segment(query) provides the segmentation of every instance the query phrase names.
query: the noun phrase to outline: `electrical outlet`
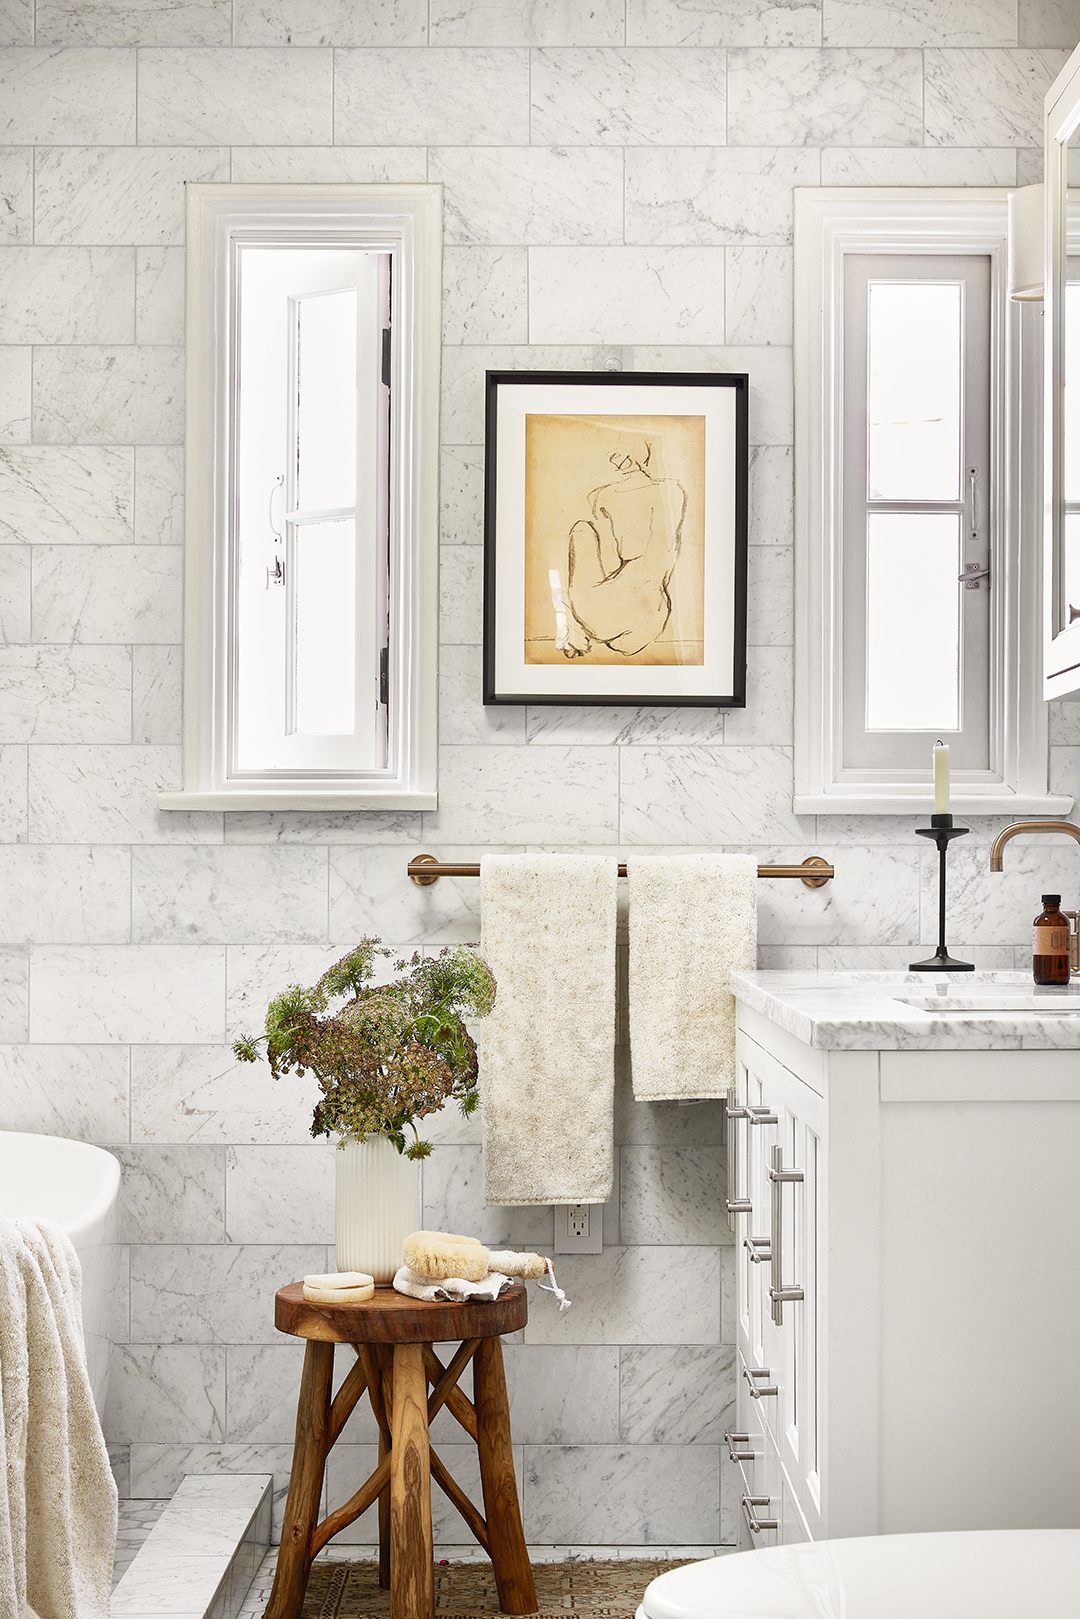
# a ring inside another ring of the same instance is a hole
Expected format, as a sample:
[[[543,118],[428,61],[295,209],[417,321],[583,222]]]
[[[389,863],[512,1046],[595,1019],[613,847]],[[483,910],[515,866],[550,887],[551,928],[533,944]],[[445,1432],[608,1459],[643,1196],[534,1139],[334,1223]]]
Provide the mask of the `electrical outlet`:
[[[603,1247],[603,1205],[578,1203],[570,1205],[554,1205],[554,1253],[601,1254]]]

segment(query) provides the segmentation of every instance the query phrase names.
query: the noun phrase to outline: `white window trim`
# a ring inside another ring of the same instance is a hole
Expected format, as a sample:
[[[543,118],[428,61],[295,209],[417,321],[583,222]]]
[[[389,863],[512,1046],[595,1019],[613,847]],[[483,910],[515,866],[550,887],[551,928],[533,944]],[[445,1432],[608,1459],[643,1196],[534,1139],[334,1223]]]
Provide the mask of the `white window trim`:
[[[991,562],[991,634],[990,769],[954,778],[951,808],[957,814],[1066,814],[1074,800],[1048,792],[1047,716],[1042,691],[1039,570],[1040,520],[1039,367],[1020,368],[1020,324],[1024,307],[1005,298],[1008,190],[1004,188],[797,188],[795,192],[794,327],[795,442],[795,809],[796,814],[925,814],[933,809],[932,767],[921,773],[844,771],[841,764],[842,595],[843,263],[845,253],[987,254],[991,257],[992,354],[990,550]]]
[[[184,680],[184,788],[157,796],[161,809],[311,810],[416,810],[437,808],[438,456],[441,313],[442,191],[440,185],[274,185],[188,184],[187,381]],[[297,239],[326,234],[394,253],[390,498],[389,768],[359,777],[285,777],[267,785],[229,779],[227,768],[229,468],[234,411],[229,379],[234,320],[229,269],[235,235],[264,229],[269,239]]]

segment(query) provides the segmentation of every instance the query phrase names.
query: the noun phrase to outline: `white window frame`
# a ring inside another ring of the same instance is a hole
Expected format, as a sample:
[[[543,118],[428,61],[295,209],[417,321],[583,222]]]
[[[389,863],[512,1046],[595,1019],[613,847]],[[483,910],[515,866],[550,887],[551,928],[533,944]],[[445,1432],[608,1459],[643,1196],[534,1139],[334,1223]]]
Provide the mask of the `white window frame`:
[[[187,185],[187,388],[184,679],[184,787],[158,794],[161,809],[311,810],[416,810],[437,808],[438,460],[441,312],[442,188],[438,185]],[[390,252],[393,257],[390,417],[388,746],[386,768],[336,775],[266,771],[256,778],[230,776],[228,752],[229,663],[233,640],[229,608],[231,466],[236,413],[233,355],[235,337],[234,276],[235,243],[254,238],[273,242],[337,242]]]
[[[1040,442],[1041,339],[1038,308],[1006,298],[1007,188],[797,188],[795,192],[794,347],[795,423],[795,812],[799,814],[926,814],[933,809],[932,769],[891,771],[845,770],[842,763],[843,290],[846,254],[987,254],[991,260],[991,466],[989,498],[990,602],[990,768],[953,773],[951,809],[956,814],[1066,814],[1074,800],[1048,792],[1047,716],[1042,691],[1040,632]]]

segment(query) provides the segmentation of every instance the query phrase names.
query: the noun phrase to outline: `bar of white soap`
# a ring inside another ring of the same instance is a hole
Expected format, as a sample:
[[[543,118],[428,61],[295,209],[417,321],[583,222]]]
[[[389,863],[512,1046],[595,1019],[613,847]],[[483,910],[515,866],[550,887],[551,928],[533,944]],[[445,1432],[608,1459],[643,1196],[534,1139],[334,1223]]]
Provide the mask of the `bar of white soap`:
[[[303,1279],[305,1287],[311,1287],[322,1290],[343,1290],[374,1285],[374,1278],[364,1273],[356,1272],[345,1272],[320,1275],[306,1275]]]
[[[365,1286],[349,1288],[323,1289],[312,1287],[305,1281],[303,1288],[303,1297],[306,1302],[334,1306],[362,1304],[371,1300],[375,1293],[374,1281]]]

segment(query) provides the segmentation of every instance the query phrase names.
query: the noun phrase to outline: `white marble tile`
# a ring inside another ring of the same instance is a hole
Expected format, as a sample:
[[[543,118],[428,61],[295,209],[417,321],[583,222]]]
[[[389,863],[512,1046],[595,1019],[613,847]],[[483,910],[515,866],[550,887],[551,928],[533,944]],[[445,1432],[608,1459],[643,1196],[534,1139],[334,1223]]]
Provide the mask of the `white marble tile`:
[[[233,13],[233,43],[245,46],[324,46],[347,47],[380,46],[424,46],[427,42],[428,5],[425,0],[290,0],[285,6],[272,0],[236,0]]]
[[[520,705],[484,705],[482,701],[482,648],[478,646],[443,644],[440,653],[439,693],[440,713],[439,732],[442,743],[465,744],[481,744],[489,742],[523,742],[526,738],[526,710]]]
[[[509,1344],[503,1350],[510,1408],[513,1440],[521,1445],[610,1444],[619,1442],[619,1350],[613,1346],[550,1346]],[[536,1311],[545,1307],[547,1300],[529,1300]]]
[[[7,45],[29,45],[33,43],[34,35],[34,7],[33,0],[4,0],[0,7],[0,43]]]
[[[147,1619],[148,1613],[154,1611],[171,1619],[190,1619],[211,1609],[224,1570],[221,1555],[189,1553],[182,1557],[171,1557],[167,1562],[147,1564],[135,1560],[113,1594],[110,1610],[115,1619]]]
[[[6,900],[0,915],[0,943],[125,943],[130,935],[130,854],[126,849],[61,846],[46,848],[25,844],[0,846],[0,884]]]
[[[990,873],[988,845],[971,837],[955,841],[948,856],[947,937],[980,946],[1030,945],[1032,920],[1040,909],[1040,894],[1060,891],[1072,909],[1077,889],[1077,861],[1074,843],[1055,836],[1019,836],[1008,845],[1003,857],[1004,872]],[[921,940],[925,943],[937,942],[937,916],[938,854],[932,846],[921,851]]]
[[[849,46],[1013,46],[1017,38],[1017,0],[981,0],[974,6],[962,0],[822,0],[823,44],[828,47]]]
[[[335,1144],[324,1141],[298,1145],[239,1145],[226,1148],[227,1240],[232,1243],[333,1243],[334,1237]]]
[[[719,1249],[712,1247],[611,1247],[598,1256],[560,1255],[557,1270],[559,1282],[574,1304],[568,1312],[534,1308],[525,1331],[527,1344],[714,1344],[720,1341]]]
[[[0,489],[4,492],[0,509],[0,539],[40,544],[131,544],[133,514],[133,451],[128,447],[81,446],[74,448],[23,446],[0,449]]]
[[[1039,148],[1017,148],[1016,153],[1016,185],[1019,187],[1042,182],[1044,177],[1045,163],[1044,152]]]
[[[320,1093],[313,1077],[275,1082],[265,1064],[240,1065],[228,1046],[143,1045],[132,1052],[131,1103],[131,1138],[133,1142],[216,1143],[304,1141],[309,1138],[312,1111]],[[238,1032],[258,1033],[262,1019],[253,1019]],[[267,984],[264,1002],[278,984]]]
[[[1050,747],[1049,764],[1049,786],[1052,793],[1071,795],[1075,800],[1080,799],[1080,746],[1054,746]]]
[[[532,247],[529,257],[529,336],[538,343],[577,343],[710,344],[723,342],[723,304],[717,292],[723,283],[723,253],[715,247],[565,247]]]
[[[754,646],[747,653],[747,699],[745,708],[726,710],[724,738],[726,745],[771,744],[791,747],[793,738],[793,653],[791,648]]]
[[[33,842],[108,843],[221,843],[221,815],[214,812],[170,812],[157,810],[157,791],[175,787],[180,779],[180,749],[160,746],[58,746],[34,748],[30,762],[30,833]],[[84,649],[100,653],[108,649]]]
[[[624,38],[624,7],[621,0],[596,0],[585,7],[572,0],[487,0],[463,6],[454,0],[434,0],[430,8],[431,45],[489,45],[576,46],[621,45]]]
[[[340,945],[351,945],[359,937],[370,934],[405,944],[471,942],[480,937],[480,884],[476,879],[443,877],[435,884],[420,886],[409,880],[405,871],[408,856],[398,848],[335,847],[330,850],[330,939]]]
[[[726,141],[725,52],[698,45],[692,50],[577,49],[536,50],[531,61],[532,141],[554,145],[649,145],[722,144]]]
[[[683,1105],[676,1103],[645,1103],[634,1100],[629,1071],[629,1061],[617,1060],[615,1096],[615,1140],[621,1146],[672,1147],[694,1147],[718,1153],[723,1139],[722,1103],[713,1101]]]
[[[762,445],[789,445],[793,443],[792,376],[792,354],[789,348],[778,346],[750,348],[738,346],[699,348],[642,345],[633,349],[634,369],[646,370],[746,372],[750,378],[749,441],[751,447]]]
[[[131,1447],[131,1488],[134,1495],[150,1499],[167,1499],[173,1497],[181,1485],[192,1481],[189,1476],[226,1473],[271,1474],[274,1479],[274,1537],[278,1537],[289,1481],[293,1447],[291,1443],[274,1445],[244,1444],[136,1444]]]
[[[301,811],[270,812],[256,811],[245,812],[231,811],[225,815],[225,842],[240,844],[384,844],[415,845],[420,836],[421,820],[419,812],[366,811],[361,814],[348,811],[335,812]]]
[[[293,183],[314,184],[337,183],[417,183],[426,181],[426,156],[423,148],[358,146],[240,147],[233,149],[231,179],[237,183]]]
[[[772,971],[812,971],[817,967],[820,953],[816,946],[759,945],[757,953],[757,970]]]
[[[725,1244],[732,1240],[723,1206],[725,1190],[724,1164],[720,1150],[714,1146],[627,1146],[620,1149],[621,1188],[620,1195],[620,1225],[622,1242],[627,1245],[671,1246]]]
[[[735,1392],[735,1352],[732,1346],[624,1347],[620,1353],[620,1440],[635,1445],[719,1445],[734,1416]]]
[[[1074,0],[1019,0],[1018,13],[1018,40],[1020,45],[1059,47],[1072,51],[1080,31]]]
[[[627,0],[627,43],[631,45],[741,46],[750,45],[819,45],[821,33],[821,0]]]
[[[128,1140],[129,1056],[125,1047],[97,1046],[12,1044],[0,1050],[3,1084],[0,1099],[0,1128],[68,1137],[98,1145],[120,1144]],[[4,1001],[10,998],[10,988],[5,984]],[[0,965],[9,953],[0,953]]]
[[[318,943],[327,937],[327,862],[325,850],[279,845],[270,847],[197,847],[141,848],[134,853],[132,869],[132,937],[138,943],[185,941],[231,944],[285,941]]]
[[[814,822],[801,820],[791,812],[792,764],[790,751],[776,747],[723,747],[685,748],[628,748],[621,750],[621,837],[624,844],[710,845],[774,838],[809,842]]]
[[[344,953],[339,945],[290,944],[262,944],[230,946],[227,955],[227,1037],[253,1036],[263,1031],[266,1009],[271,998],[291,983],[314,984]],[[318,1090],[293,1076],[287,1083],[311,1098],[307,1118],[310,1125],[310,1107],[318,1097]],[[263,1135],[240,1135],[235,1139],[260,1141],[274,1139]],[[290,1135],[282,1138],[288,1140],[305,1139],[306,1127],[300,1136]],[[261,1070],[261,1066],[238,1071],[254,1075]]]
[[[24,745],[11,744],[0,746],[0,841],[7,844],[25,843],[28,837],[27,790],[27,751]]]
[[[184,354],[181,348],[70,346],[38,349],[34,369],[34,439],[41,443],[141,443],[162,444],[179,442],[183,433]]]
[[[1052,746],[1080,746],[1080,703],[1067,700],[1057,700],[1048,703],[1049,733],[1049,741]]]
[[[206,1042],[222,1039],[224,1015],[224,952],[219,948],[203,946],[96,946],[32,946],[30,965],[30,1039],[51,1042],[115,1043]]]
[[[527,249],[520,247],[450,246],[443,251],[443,336],[446,343],[522,343],[528,341],[527,284]]]
[[[219,1243],[225,1240],[225,1147],[205,1145],[138,1145],[119,1148],[116,1154],[122,1165],[122,1206],[121,1241],[127,1243]],[[124,1435],[129,1439],[210,1438],[222,1436],[220,1432],[183,1434],[145,1433]]]
[[[273,1296],[278,1288],[311,1272],[321,1272],[326,1260],[326,1245],[282,1246],[212,1246],[158,1245],[132,1247],[132,1334],[133,1342],[226,1344],[269,1343],[277,1341],[273,1318]]]
[[[1064,52],[1047,49],[1008,50],[971,48],[952,50],[925,50],[925,139],[928,146],[980,147],[1040,145],[1042,139],[1044,94],[1066,60]]]
[[[0,648],[0,681],[6,697],[0,709],[0,742],[126,742],[130,736],[130,657],[127,649],[99,647],[58,648],[14,646]]]
[[[33,235],[33,150],[29,147],[0,147],[0,243],[9,244],[29,242]]]
[[[227,149],[105,148],[90,146],[39,149],[35,155],[35,242],[60,243],[183,245],[184,239],[184,183],[229,180],[229,155]]]
[[[647,706],[642,708],[534,706],[528,709],[528,742],[535,745],[609,745],[632,743],[674,744],[695,742],[721,743],[725,734],[725,710],[714,708]]]
[[[182,639],[182,555],[179,548],[156,546],[42,546],[34,550],[33,615],[33,638],[41,643],[80,644],[176,644]]]
[[[134,255],[130,249],[117,247],[31,246],[0,246],[0,339],[12,344],[101,343],[129,343],[133,336]]]
[[[603,843],[617,842],[618,762],[612,749],[560,748],[530,750],[527,755],[512,747],[451,746],[440,748],[440,797],[442,808],[424,815],[424,836],[458,844],[477,838],[481,841]]]
[[[334,138],[334,104],[332,52],[318,49],[259,48],[220,50],[142,50],[139,65],[139,141],[151,145],[329,145]]]
[[[36,0],[36,40],[40,44],[117,46],[122,45],[190,46],[203,45],[222,46],[231,44],[231,9],[229,0],[134,0],[96,0],[89,6],[82,0]]]
[[[440,462],[441,544],[481,544],[483,539],[484,453],[482,447],[443,445]]]
[[[238,1442],[271,1442],[291,1445],[295,1434],[297,1401],[304,1357],[304,1346],[301,1341],[285,1338],[272,1345],[245,1346],[233,1345],[226,1348],[226,1438]],[[351,1351],[343,1350],[334,1358],[342,1364]]]
[[[434,1145],[457,1145],[480,1146],[482,1139],[482,1109],[478,1107],[472,1115],[464,1116],[457,1104],[452,1104],[429,1116],[424,1122],[425,1137]],[[478,1043],[482,1043],[482,1035]]]
[[[0,1042],[24,1042],[28,1039],[29,961],[26,947],[8,949],[0,948]]]
[[[525,1453],[525,1494],[524,1527],[527,1541],[605,1545],[616,1539],[636,1545],[696,1544],[711,1545],[719,1539],[719,1449],[712,1446],[651,1446],[527,1447]]]
[[[32,349],[28,346],[0,346],[0,444],[28,444],[31,434],[32,402],[31,396]]]
[[[135,338],[138,343],[163,344],[182,344],[184,340],[185,320],[185,295],[184,250],[177,247],[146,246],[136,250]]]
[[[1016,153],[1014,148],[850,148],[825,148],[821,154],[821,184],[827,186],[867,186],[890,185],[921,186],[992,186],[1022,184],[1016,173]]]
[[[174,746],[182,742],[182,651],[181,647],[149,645],[132,647],[132,741],[137,744]]]
[[[0,49],[0,144],[60,145],[73,144],[129,145],[135,141],[136,60],[134,50],[79,48]]]
[[[483,638],[483,553],[478,546],[449,546],[442,555],[440,566],[440,645],[479,645]]]
[[[475,1237],[490,1248],[506,1248],[516,1251],[551,1251],[553,1239],[553,1220],[551,1207],[487,1207],[484,1202],[482,1152],[479,1146],[434,1146],[431,1156],[423,1162],[423,1210],[424,1230],[462,1232]],[[530,1299],[538,1310],[544,1300]],[[425,1121],[420,1121],[419,1130],[423,1140]]]
[[[444,144],[489,146],[529,144],[529,53],[525,49],[443,48],[423,52],[407,49],[343,50],[335,54],[335,138],[345,144]]]
[[[30,623],[31,557],[27,547],[13,545],[0,545],[0,642],[8,644],[25,644],[31,640]]]
[[[817,968],[822,971],[877,971],[906,973],[912,960],[925,958],[928,953],[923,946],[913,943],[906,945],[852,945],[821,946],[817,952]],[[957,943],[951,932],[948,940],[950,952],[958,958],[974,962],[979,971],[1012,970],[1016,960],[1013,946],[972,946],[965,942]],[[800,964],[792,961],[782,970],[798,970]]]
[[[793,644],[794,572],[793,548],[779,545],[752,546],[748,547],[747,645],[751,648],[766,646],[789,646]]]
[[[139,544],[181,544],[183,539],[184,507],[184,453],[182,447],[139,444],[135,451],[135,500],[134,539]]]
[[[918,937],[918,866],[921,851],[910,842],[903,846],[864,848],[846,847],[835,863],[836,877],[821,889],[807,889],[801,882],[787,880],[761,881],[758,885],[758,938],[761,945],[912,944]],[[756,849],[760,862],[773,864],[796,863],[819,850],[818,845]]]
[[[808,145],[834,143],[839,137],[856,145],[918,145],[922,143],[922,59],[918,50],[873,48],[837,50],[735,50],[730,53],[728,72],[728,140],[733,145],[750,146],[769,144]]]
[[[612,243],[622,241],[622,153],[613,149],[439,146],[429,153],[428,178],[445,186],[445,227],[447,243],[554,244]]]
[[[739,245],[728,247],[725,254],[725,325],[727,342],[740,344],[790,344],[792,340],[792,250],[786,246]]]
[[[485,369],[511,369],[588,371],[601,368],[594,365],[598,350],[591,346],[486,345],[468,346],[451,345],[443,348],[442,365],[441,432],[443,445],[480,446],[484,442],[485,396]],[[482,461],[483,450],[473,451]],[[482,521],[477,540],[482,540]]]

